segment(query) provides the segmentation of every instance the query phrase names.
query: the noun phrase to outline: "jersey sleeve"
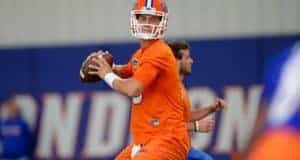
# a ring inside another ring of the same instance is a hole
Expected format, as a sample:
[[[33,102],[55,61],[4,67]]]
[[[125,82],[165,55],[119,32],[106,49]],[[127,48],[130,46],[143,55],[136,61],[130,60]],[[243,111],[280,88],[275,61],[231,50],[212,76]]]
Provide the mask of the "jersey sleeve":
[[[168,70],[170,67],[172,63],[172,53],[169,53],[167,49],[161,48],[163,49],[159,49],[151,50],[151,53],[147,53],[143,59],[141,63],[139,68],[135,72],[133,77],[137,80],[141,82],[144,88],[146,88],[156,79],[158,75]]]
[[[159,69],[152,65],[153,64],[148,63],[144,63],[141,67],[138,68],[133,77],[133,78],[137,80],[142,84],[143,88],[147,88],[151,83],[151,82],[155,80],[159,73]]]
[[[132,65],[130,61],[129,63],[125,64],[120,71],[121,77],[123,78],[127,78],[132,77],[133,73],[132,69]]]
[[[152,65],[160,70],[167,70],[170,66],[172,62],[172,57],[173,56],[169,55],[173,53],[169,53],[166,51],[156,51],[152,54],[150,54],[144,58],[143,63],[147,63]]]

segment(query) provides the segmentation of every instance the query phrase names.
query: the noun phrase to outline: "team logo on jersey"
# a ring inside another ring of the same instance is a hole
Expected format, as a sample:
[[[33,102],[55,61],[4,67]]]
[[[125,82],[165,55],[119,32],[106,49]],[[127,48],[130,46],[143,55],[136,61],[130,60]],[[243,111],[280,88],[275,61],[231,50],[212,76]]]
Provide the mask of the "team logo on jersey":
[[[134,58],[132,61],[133,71],[134,71],[138,68],[139,64],[139,63],[138,59]]]
[[[154,118],[150,121],[150,125],[155,126],[153,127],[158,126],[160,125],[160,120],[155,118]]]

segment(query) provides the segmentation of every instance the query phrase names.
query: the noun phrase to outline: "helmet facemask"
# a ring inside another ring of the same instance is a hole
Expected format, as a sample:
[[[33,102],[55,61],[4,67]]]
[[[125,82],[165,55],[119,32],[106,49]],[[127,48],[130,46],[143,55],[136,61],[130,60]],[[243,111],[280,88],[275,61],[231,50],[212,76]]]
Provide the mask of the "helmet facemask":
[[[159,11],[146,9],[142,9],[144,10],[132,10],[131,13],[131,26],[130,30],[132,35],[137,38],[142,39],[148,40],[149,39],[159,39],[164,37],[167,26],[167,23],[168,17],[167,13]],[[143,24],[139,23],[138,18],[141,15],[149,15],[156,16],[160,17],[160,22],[157,24]]]

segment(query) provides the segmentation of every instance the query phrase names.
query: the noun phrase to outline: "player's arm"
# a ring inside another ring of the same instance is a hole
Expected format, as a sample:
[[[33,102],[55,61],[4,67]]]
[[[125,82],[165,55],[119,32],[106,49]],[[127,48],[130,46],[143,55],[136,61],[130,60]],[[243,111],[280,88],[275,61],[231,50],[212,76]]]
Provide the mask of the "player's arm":
[[[158,69],[149,63],[143,63],[145,64],[141,65],[132,77],[128,79],[116,79],[113,83],[112,88],[117,91],[131,97],[136,97],[141,95],[145,87],[149,86],[152,81],[155,80],[158,74]]]
[[[92,64],[88,67],[94,70],[89,72],[89,74],[97,75],[105,81],[112,89],[125,95],[131,97],[137,97],[141,95],[143,91],[144,87],[148,86],[151,82],[151,81],[155,79],[158,74],[158,70],[155,67],[148,63],[146,63],[140,66],[133,77],[128,79],[124,79],[113,73],[113,70],[107,63],[103,58],[100,57],[92,60],[98,65],[94,65]]]
[[[188,131],[193,132],[206,132],[206,133],[211,131],[214,128],[215,124],[215,120],[212,118],[206,118],[208,119],[197,120],[199,121],[188,122],[187,127],[188,125]]]
[[[126,64],[114,64],[112,67],[112,71],[117,75],[122,78],[128,78],[132,76],[132,67],[130,63]]]
[[[112,67],[112,71],[119,76],[122,77],[121,72],[124,66],[125,65],[118,64],[114,64]]]
[[[191,112],[191,116],[190,121],[193,121],[200,120],[211,114],[224,108],[225,107],[225,103],[224,100],[218,98],[215,100],[215,104],[205,107],[196,107],[199,109],[194,110]]]
[[[200,120],[211,114],[215,112],[214,107],[215,106],[209,106],[207,107],[201,107],[197,109],[192,111],[191,113],[191,117],[190,121],[195,121]]]

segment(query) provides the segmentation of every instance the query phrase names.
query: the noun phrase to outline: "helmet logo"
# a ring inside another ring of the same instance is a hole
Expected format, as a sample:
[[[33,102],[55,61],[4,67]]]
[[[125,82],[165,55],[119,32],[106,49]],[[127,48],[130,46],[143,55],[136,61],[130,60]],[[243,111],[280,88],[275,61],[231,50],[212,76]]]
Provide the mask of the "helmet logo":
[[[162,11],[167,12],[168,12],[168,9],[166,4],[165,1],[162,0],[160,5],[162,9]]]
[[[138,67],[139,66],[139,62],[137,58],[134,58],[132,61],[133,70],[135,71]]]

